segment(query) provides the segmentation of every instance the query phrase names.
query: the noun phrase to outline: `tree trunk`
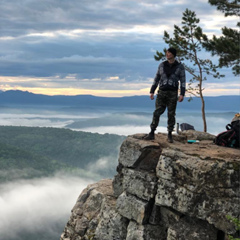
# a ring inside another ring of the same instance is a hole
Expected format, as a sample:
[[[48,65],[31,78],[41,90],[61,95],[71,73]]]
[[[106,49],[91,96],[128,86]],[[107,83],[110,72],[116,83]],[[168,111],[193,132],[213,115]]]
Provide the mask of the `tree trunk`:
[[[205,108],[205,103],[204,98],[202,92],[203,88],[202,90],[202,78],[200,79],[199,88],[199,94],[201,99],[202,105],[201,109],[202,111],[202,115],[204,130],[202,131],[207,132],[207,125],[206,121]]]
[[[195,53],[195,60],[198,66],[200,74],[199,81],[199,86],[198,84],[199,89],[199,93],[202,103],[201,112],[202,110],[202,115],[204,130],[202,131],[207,132],[207,125],[206,121],[205,108],[205,103],[204,98],[202,93],[203,89],[202,87],[203,81],[202,68],[198,60],[196,50]]]
[[[201,107],[202,112],[202,116],[204,128],[204,132],[207,132],[206,115],[205,114],[205,102],[202,94],[200,94],[202,103],[202,109]]]

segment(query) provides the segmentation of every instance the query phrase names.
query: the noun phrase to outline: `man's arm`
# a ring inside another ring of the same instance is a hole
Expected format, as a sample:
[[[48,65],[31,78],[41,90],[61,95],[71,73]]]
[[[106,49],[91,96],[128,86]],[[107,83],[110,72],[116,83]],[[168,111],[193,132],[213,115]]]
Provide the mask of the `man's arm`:
[[[150,99],[153,100],[154,98],[154,93],[150,93]]]
[[[184,96],[182,95],[180,95],[178,99],[178,102],[182,102],[184,100]]]
[[[156,74],[152,85],[150,91],[150,99],[153,100],[154,98],[154,93],[156,89],[158,86],[159,81],[161,77],[160,72],[159,74],[160,70],[160,64],[159,66]]]
[[[181,66],[180,77],[180,95],[178,99],[179,102],[182,102],[184,99],[185,92],[186,86],[186,80],[185,69],[183,65]]]

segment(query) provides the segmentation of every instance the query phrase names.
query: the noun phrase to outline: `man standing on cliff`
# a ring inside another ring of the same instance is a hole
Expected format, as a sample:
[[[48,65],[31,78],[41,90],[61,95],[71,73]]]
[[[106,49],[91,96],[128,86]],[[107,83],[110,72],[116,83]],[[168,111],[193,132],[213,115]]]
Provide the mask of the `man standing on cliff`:
[[[168,142],[173,143],[172,133],[175,123],[175,118],[177,102],[182,102],[184,98],[186,85],[185,69],[183,65],[175,59],[177,52],[175,48],[170,47],[166,52],[166,56],[167,60],[161,63],[160,64],[153,82],[153,84],[150,90],[150,99],[153,100],[154,98],[154,93],[159,84],[159,88],[156,100],[155,106],[155,110],[153,113],[153,117],[152,122],[150,126],[151,130],[149,134],[143,138],[146,140],[152,140],[155,138],[154,133],[158,125],[160,117],[164,112],[167,107],[168,111]],[[179,81],[180,83],[180,95],[178,98]]]

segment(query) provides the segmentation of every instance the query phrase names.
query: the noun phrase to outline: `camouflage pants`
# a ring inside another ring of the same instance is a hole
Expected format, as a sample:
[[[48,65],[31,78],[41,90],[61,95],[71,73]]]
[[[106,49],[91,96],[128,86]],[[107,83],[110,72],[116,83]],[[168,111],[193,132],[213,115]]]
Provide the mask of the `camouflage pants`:
[[[177,106],[178,92],[176,91],[165,91],[159,90],[157,96],[155,106],[155,110],[153,114],[153,117],[152,122],[150,126],[152,130],[156,130],[157,127],[159,123],[160,116],[165,112],[166,108],[168,109],[168,131],[173,131],[175,123],[176,107]]]

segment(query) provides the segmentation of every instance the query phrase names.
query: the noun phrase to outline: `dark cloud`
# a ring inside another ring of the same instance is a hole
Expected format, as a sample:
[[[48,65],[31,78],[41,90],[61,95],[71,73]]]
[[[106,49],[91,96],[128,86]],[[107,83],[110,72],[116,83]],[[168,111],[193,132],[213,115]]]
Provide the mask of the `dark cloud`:
[[[77,74],[81,78],[90,78],[117,75],[123,77],[128,75],[135,76],[149,76],[149,72],[153,75],[151,66],[154,65],[153,52],[151,52],[151,48],[160,46],[160,44],[149,41],[143,42],[139,40],[127,41],[126,37],[115,36],[108,40],[110,41],[97,42],[92,37],[91,42],[66,39],[56,38],[54,42],[51,39],[37,42],[36,44],[34,39],[26,39],[26,41],[21,40],[15,45],[15,40],[2,41],[3,49],[8,49],[9,42],[13,49],[5,51],[0,59],[0,65],[3,66],[0,71],[1,75],[9,76],[9,72],[13,76],[33,76],[42,77],[60,75]]]
[[[173,21],[180,21],[176,18],[181,18],[182,12],[188,7],[201,13],[204,11],[204,14],[211,14],[215,9],[208,4],[208,8],[206,10],[206,2],[204,5],[202,1],[195,1],[193,6],[190,1],[174,1],[162,2],[151,0],[147,1],[127,0],[97,0],[93,1],[79,0],[64,1],[52,0],[43,0],[39,1],[33,0],[24,0],[20,1],[16,0],[2,0],[0,4],[1,10],[1,18],[0,16],[2,27],[1,32],[1,36],[16,36],[28,34],[34,32],[40,32],[62,30],[85,29],[101,29],[112,28],[117,29],[134,27],[136,25],[155,25],[166,24]]]

